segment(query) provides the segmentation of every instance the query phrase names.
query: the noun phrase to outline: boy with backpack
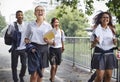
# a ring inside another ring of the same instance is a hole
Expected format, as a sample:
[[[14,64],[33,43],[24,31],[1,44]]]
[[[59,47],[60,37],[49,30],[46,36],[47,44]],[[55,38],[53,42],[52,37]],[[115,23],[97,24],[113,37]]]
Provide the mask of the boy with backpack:
[[[5,34],[4,41],[5,39],[5,44],[7,45],[11,45],[11,49],[8,51],[11,52],[11,64],[12,74],[14,82],[18,82],[17,70],[18,60],[18,59],[20,55],[21,69],[19,74],[20,82],[24,82],[24,79],[23,78],[25,74],[26,70],[26,61],[27,55],[25,51],[25,42],[24,42],[26,27],[27,27],[27,23],[23,22],[23,12],[20,10],[19,9],[16,13],[16,18],[17,20],[11,24],[9,26]]]

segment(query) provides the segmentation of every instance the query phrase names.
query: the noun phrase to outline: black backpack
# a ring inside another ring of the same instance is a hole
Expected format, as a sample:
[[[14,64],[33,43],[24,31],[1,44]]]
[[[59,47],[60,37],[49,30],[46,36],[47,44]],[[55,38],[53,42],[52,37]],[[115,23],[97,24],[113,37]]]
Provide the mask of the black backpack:
[[[12,34],[8,34],[7,31],[8,33],[8,27],[7,29],[4,36],[4,43],[7,45],[12,45],[12,40],[13,42],[12,38]],[[14,22],[15,29],[18,30],[17,22]]]

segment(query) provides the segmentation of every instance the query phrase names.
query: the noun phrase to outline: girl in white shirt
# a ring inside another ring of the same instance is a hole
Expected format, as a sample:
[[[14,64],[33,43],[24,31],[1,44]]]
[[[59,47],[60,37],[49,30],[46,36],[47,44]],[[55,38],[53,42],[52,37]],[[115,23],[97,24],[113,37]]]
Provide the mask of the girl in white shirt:
[[[95,26],[95,30],[94,28],[93,34],[96,36],[92,39],[91,40],[92,42],[96,44],[94,51],[92,60],[91,65],[92,69],[96,69],[96,75],[95,82],[101,82],[103,78],[104,77],[105,77],[104,80],[106,82],[110,82],[111,80],[112,74],[112,70],[115,68],[117,68],[117,60],[115,56],[113,51],[117,41],[115,37],[115,32],[114,28],[115,29],[112,23],[112,15],[111,17],[110,13],[106,12],[103,12],[99,13],[99,14],[95,16],[94,20]]]
[[[45,70],[43,69],[49,66],[48,53],[48,45],[50,42],[51,41],[47,40],[43,37],[45,33],[46,33],[50,30],[52,29],[51,25],[44,20],[45,18],[44,19],[45,13],[45,9],[41,6],[37,6],[36,8],[35,6],[35,10],[34,13],[36,17],[36,20],[28,24],[28,27],[26,33],[26,37],[25,42],[28,43],[30,41],[32,45],[36,46],[37,49],[41,58],[42,59],[38,59],[42,61],[42,71],[41,69],[42,72]],[[42,82],[42,77],[40,77],[37,71],[38,70],[34,70],[34,73],[30,72],[31,76],[30,78],[30,82]],[[35,51],[34,49],[33,52]]]
[[[53,39],[53,43],[51,44],[49,49],[50,57],[51,70],[50,71],[50,79],[48,79],[52,82],[54,82],[54,80],[57,70],[59,64],[60,66],[61,61],[62,53],[64,50],[64,44],[65,38],[63,30],[62,31],[59,27],[59,22],[58,18],[52,18],[51,23],[52,26],[55,31],[55,38]]]

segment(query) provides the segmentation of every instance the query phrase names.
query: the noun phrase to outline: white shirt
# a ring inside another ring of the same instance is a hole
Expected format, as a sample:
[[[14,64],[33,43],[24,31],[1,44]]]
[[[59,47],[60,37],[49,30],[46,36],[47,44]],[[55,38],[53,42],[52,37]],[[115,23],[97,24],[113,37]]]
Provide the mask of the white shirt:
[[[59,48],[62,47],[62,42],[60,41],[65,41],[65,38],[64,31],[60,29],[56,30],[54,31],[56,31],[55,34],[54,43],[55,41],[55,46],[50,45],[52,46],[51,47],[55,48]]]
[[[109,27],[108,25],[107,28],[102,28],[101,25],[97,25],[99,26],[95,28],[97,29],[94,30],[94,34],[98,37],[100,37],[99,44],[95,45],[98,47],[104,50],[108,50],[116,46],[113,44],[113,38],[115,37],[110,28]]]
[[[21,50],[26,48],[25,45],[24,38],[25,40],[25,33],[27,29],[27,24],[29,23],[23,22],[22,23],[22,24],[17,23],[18,29],[20,33],[21,31],[21,37],[20,46],[16,48],[18,49],[16,50]],[[8,34],[9,34],[15,30],[15,27],[13,22],[11,25],[10,23],[8,30]]]
[[[34,21],[30,23],[29,22],[26,33],[26,38],[29,38],[31,42],[32,42],[43,45],[46,44],[47,44],[43,39],[44,34],[50,30],[52,29],[51,25],[48,23],[44,21],[39,27],[35,21]]]

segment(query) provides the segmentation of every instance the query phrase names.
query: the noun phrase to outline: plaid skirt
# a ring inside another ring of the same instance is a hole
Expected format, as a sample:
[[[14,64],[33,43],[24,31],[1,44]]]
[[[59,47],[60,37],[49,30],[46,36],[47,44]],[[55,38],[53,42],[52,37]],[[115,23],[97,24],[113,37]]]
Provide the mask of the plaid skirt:
[[[104,70],[109,69],[113,69],[118,67],[116,55],[115,57],[114,52],[112,49],[108,50],[105,51],[99,48],[100,47],[95,47],[92,59],[91,64],[91,68],[94,69],[99,69]]]

